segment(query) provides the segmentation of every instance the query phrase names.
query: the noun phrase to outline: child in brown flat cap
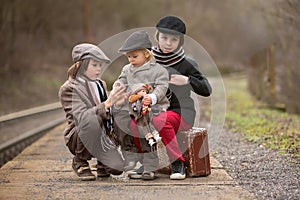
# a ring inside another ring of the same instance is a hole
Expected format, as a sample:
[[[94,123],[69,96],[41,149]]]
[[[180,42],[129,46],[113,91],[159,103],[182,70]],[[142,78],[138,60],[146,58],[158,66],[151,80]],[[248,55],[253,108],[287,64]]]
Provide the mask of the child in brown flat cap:
[[[72,168],[80,180],[87,181],[96,180],[95,176],[91,171],[88,161],[95,156],[98,160],[97,169],[97,177],[109,176],[111,174],[118,175],[123,172],[124,162],[116,145],[108,136],[111,132],[113,127],[113,120],[110,109],[114,105],[123,104],[126,98],[129,98],[125,94],[125,87],[121,87],[117,88],[108,95],[106,91],[106,85],[104,81],[99,78],[102,65],[110,63],[110,61],[98,46],[87,43],[82,43],[75,46],[72,51],[73,64],[68,71],[68,80],[60,87],[59,96],[62,106],[65,112],[67,124],[64,130],[64,137],[66,145],[73,155]]]

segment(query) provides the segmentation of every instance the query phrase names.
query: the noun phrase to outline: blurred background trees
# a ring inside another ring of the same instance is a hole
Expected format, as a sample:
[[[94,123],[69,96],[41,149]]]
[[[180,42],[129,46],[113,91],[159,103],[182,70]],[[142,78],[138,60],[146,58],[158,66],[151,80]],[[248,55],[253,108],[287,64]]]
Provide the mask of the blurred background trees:
[[[251,61],[249,77],[249,87],[251,92],[258,98],[268,103],[272,107],[283,109],[290,113],[295,113],[300,114],[300,90],[299,86],[300,70],[300,8],[300,1],[296,0],[280,0],[272,2],[274,3],[269,6],[265,6],[258,9],[264,14],[264,19],[273,32],[275,37],[271,45],[267,46],[253,54]]]
[[[71,63],[71,49],[75,44],[88,41],[97,44],[113,35],[133,28],[144,27],[153,27],[160,18],[166,15],[177,15],[186,22],[188,35],[202,45],[212,57],[222,73],[227,73],[239,71],[249,71],[250,76],[266,80],[271,77],[265,76],[257,76],[251,72],[256,71],[261,65],[265,72],[267,57],[263,54],[272,46],[274,54],[274,87],[276,91],[276,98],[282,104],[294,105],[290,110],[295,111],[300,101],[290,101],[299,98],[299,68],[300,63],[299,50],[299,1],[293,0],[255,0],[249,1],[227,0],[163,0],[142,1],[134,0],[125,1],[121,0],[74,0],[70,1],[36,0],[2,0],[0,6],[0,58],[1,62],[0,71],[1,84],[0,115],[23,109],[57,101],[57,92],[59,87],[66,79],[66,72]],[[257,83],[264,84],[264,81],[248,81],[253,84]],[[259,97],[260,93],[253,89],[251,91]],[[268,87],[263,89],[272,90]]]

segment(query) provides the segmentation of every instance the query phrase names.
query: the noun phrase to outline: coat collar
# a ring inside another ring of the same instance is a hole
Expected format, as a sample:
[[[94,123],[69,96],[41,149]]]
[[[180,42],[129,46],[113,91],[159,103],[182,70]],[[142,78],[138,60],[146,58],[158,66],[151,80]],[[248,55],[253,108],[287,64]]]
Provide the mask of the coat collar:
[[[89,99],[90,99],[91,103],[94,105],[96,105],[96,103],[94,99],[92,94],[91,87],[89,85],[89,80],[86,79],[88,78],[81,76],[80,76],[76,78],[75,83],[75,84],[79,91],[83,94]]]

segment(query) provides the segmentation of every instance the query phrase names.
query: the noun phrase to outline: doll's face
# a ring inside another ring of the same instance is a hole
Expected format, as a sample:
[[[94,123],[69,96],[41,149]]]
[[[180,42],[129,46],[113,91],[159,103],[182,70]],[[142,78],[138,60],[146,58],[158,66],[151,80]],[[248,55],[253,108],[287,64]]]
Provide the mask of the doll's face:
[[[180,36],[178,35],[167,34],[159,32],[158,39],[158,44],[160,48],[163,52],[164,53],[168,53],[173,52],[177,49],[180,42]]]
[[[137,92],[137,94],[141,96],[145,96],[143,95],[147,94],[147,90],[145,89],[143,89]]]

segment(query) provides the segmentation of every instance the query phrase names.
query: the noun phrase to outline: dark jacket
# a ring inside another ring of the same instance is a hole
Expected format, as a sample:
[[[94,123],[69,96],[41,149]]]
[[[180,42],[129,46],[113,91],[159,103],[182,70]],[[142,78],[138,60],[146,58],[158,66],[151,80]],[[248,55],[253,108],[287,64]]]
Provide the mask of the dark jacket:
[[[169,84],[169,88],[167,94],[167,96],[170,102],[170,107],[167,109],[173,111],[181,115],[186,122],[188,122],[193,127],[196,114],[194,106],[194,102],[191,96],[191,91],[194,91],[196,94],[207,97],[211,94],[212,90],[210,85],[208,81],[204,75],[198,70],[198,66],[196,62],[190,58],[185,58],[178,63],[165,68],[169,71],[169,76],[176,74],[183,75],[189,77],[189,84],[181,86],[176,85],[172,84]]]

